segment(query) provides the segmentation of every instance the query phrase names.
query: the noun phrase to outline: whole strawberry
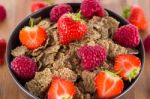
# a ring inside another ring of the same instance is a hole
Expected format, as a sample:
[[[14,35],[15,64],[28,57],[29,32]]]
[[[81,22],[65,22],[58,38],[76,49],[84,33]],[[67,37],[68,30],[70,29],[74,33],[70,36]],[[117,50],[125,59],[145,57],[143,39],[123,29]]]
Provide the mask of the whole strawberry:
[[[146,52],[150,52],[150,34],[144,39],[143,44],[144,42],[144,47]]]
[[[41,1],[34,1],[33,3],[32,1],[31,7],[31,11],[34,12],[39,10],[43,8],[48,6],[45,2]]]
[[[102,47],[98,45],[93,46],[89,46],[85,45],[86,46],[82,46],[77,50],[77,54],[78,56],[81,60],[81,67],[86,70],[92,70],[96,68],[96,67],[101,65],[106,59],[106,55],[107,56],[105,48]]]
[[[132,24],[138,27],[139,30],[147,30],[148,26],[148,20],[146,18],[144,11],[140,6],[136,5],[132,5],[131,7],[126,7],[128,8],[124,9],[123,13],[125,18]]]
[[[60,4],[55,6],[51,9],[50,14],[50,20],[54,22],[57,22],[60,17],[64,14],[70,12],[72,12],[72,7],[68,4]]]
[[[48,99],[74,99],[74,97],[76,93],[76,88],[74,84],[74,83],[71,82],[67,80],[57,77],[53,77],[53,79],[50,87],[48,91]]]
[[[6,17],[6,10],[4,6],[0,4],[0,22],[4,21],[4,20]]]
[[[139,32],[136,26],[130,24],[122,26],[115,31],[113,38],[115,42],[125,47],[134,48],[138,46],[140,42],[140,39]]]
[[[6,48],[6,43],[5,39],[1,38],[0,39],[0,65],[4,63],[4,59]]]
[[[91,18],[96,15],[96,16],[100,16],[101,17],[105,15],[105,11],[100,1],[101,0],[82,0],[81,6],[80,10],[81,8],[81,12],[83,16],[87,18]]]
[[[14,58],[12,62],[11,63],[11,68],[13,71],[17,76],[18,77],[23,80],[28,80],[34,77],[35,73],[37,69],[37,66],[33,59],[30,58],[26,56],[19,56],[15,58]]]
[[[119,76],[112,72],[105,70],[106,71],[101,71],[100,74],[99,72],[95,78],[95,84],[97,96],[97,99],[112,99],[114,98],[122,92],[124,87],[124,83],[123,81]]]
[[[138,73],[139,74],[141,67],[141,62],[139,58],[137,56],[133,55],[123,54],[121,54],[115,57],[114,70],[115,72],[119,73],[120,76],[125,80],[129,80],[130,81],[136,77],[137,77]]]
[[[63,14],[65,15],[61,16],[59,20],[58,19],[57,27],[59,35],[59,40],[61,44],[65,44],[66,45],[71,42],[76,40],[80,40],[85,34],[87,30],[87,26],[85,22],[81,19],[80,18],[80,13],[74,14],[69,13],[67,14]]]

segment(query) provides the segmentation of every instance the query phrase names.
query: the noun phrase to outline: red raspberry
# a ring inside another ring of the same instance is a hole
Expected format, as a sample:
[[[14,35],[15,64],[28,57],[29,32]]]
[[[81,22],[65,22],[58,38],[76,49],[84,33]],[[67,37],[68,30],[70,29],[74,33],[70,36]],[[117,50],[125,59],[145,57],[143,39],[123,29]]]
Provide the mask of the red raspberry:
[[[138,28],[135,26],[131,24],[127,24],[129,25],[125,25],[117,29],[115,33],[114,32],[114,37],[113,38],[115,42],[125,47],[134,48],[138,46],[140,42],[140,38]]]
[[[6,43],[5,39],[1,38],[0,39],[0,65],[4,63],[4,59],[6,47]]]
[[[144,42],[144,47],[146,52],[150,52],[150,35],[149,35],[144,39],[143,44]]]
[[[91,18],[95,15],[100,16],[101,17],[105,15],[105,11],[100,1],[98,0],[83,0],[81,4],[81,12],[83,16],[87,18]]]
[[[21,79],[26,80],[28,80],[34,77],[35,73],[37,69],[37,66],[33,59],[30,58],[26,56],[19,56],[15,58],[11,63],[11,68],[16,75]]]
[[[60,17],[64,14],[72,11],[72,7],[70,5],[66,4],[61,4],[54,6],[50,12],[50,20],[54,22],[57,22]]]
[[[86,70],[91,70],[97,67],[98,66],[100,66],[106,59],[107,54],[105,48],[102,47],[98,45],[92,46],[88,46],[86,45],[81,47],[77,50],[77,54],[78,56],[81,60],[81,67]]]
[[[6,10],[4,6],[0,4],[0,22],[3,21],[6,17]]]

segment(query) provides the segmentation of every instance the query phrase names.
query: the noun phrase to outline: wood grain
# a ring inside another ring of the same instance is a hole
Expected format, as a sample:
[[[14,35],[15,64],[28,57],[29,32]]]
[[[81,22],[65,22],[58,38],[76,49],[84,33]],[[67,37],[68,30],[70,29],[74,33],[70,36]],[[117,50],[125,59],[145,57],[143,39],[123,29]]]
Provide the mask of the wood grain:
[[[4,22],[0,23],[0,37],[3,37],[8,40],[9,36],[10,36],[11,32],[21,20],[31,13],[30,10],[30,5],[32,1],[33,0],[0,0],[0,4],[6,5],[5,6],[7,10],[7,18]],[[124,99],[150,99],[150,59],[150,53],[148,54],[146,54],[145,67],[143,72],[140,78],[136,84],[127,94],[122,97]],[[21,93],[12,79],[9,74],[7,68],[6,64],[5,64],[1,66],[0,67],[0,99],[26,99]],[[103,3],[105,7],[112,10],[119,14],[121,14],[122,9],[128,2],[128,4],[132,4],[134,2],[131,0],[102,0]],[[148,0],[136,0],[138,1],[137,3],[143,7],[146,13],[146,15],[149,21],[150,21],[150,15],[149,11],[150,7],[150,1]],[[51,3],[55,3],[70,2],[81,2],[81,0],[50,0]],[[148,33],[146,34],[142,34],[142,37],[145,37]]]

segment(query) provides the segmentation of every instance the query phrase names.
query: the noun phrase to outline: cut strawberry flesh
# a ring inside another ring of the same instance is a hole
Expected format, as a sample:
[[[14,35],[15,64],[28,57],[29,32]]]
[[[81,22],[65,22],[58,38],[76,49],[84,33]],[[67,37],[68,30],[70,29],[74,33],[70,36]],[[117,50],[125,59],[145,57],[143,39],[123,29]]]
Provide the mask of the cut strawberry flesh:
[[[19,36],[19,38],[22,44],[26,46],[26,47],[30,49],[34,49],[39,47],[45,42],[46,38],[46,33],[44,29],[40,27],[35,26],[33,27],[26,27],[21,30]]]
[[[119,73],[119,75],[125,79],[126,80],[130,80],[130,82],[132,78],[133,79],[138,75],[140,70],[141,62],[139,58],[133,55],[129,55],[123,54],[125,55],[118,55],[115,60],[114,69],[115,71]]]
[[[114,97],[118,95],[122,92],[124,85],[124,84],[120,77],[115,74],[112,73],[108,71],[103,71],[101,72],[97,75],[95,79],[95,83],[97,91],[98,99],[101,98],[110,98]]]
[[[48,99],[73,99],[74,96],[76,92],[76,89],[73,83],[67,80],[62,79],[57,77],[55,77],[52,82],[52,83],[48,92]]]

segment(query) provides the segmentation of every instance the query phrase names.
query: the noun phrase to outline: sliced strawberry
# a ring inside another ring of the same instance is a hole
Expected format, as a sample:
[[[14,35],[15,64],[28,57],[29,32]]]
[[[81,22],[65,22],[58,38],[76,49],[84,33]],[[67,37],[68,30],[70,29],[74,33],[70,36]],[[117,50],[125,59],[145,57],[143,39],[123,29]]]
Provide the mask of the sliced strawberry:
[[[137,76],[139,73],[141,66],[141,62],[139,58],[134,55],[123,54],[116,56],[115,60],[114,69],[115,72],[120,73],[118,74],[126,80],[129,80],[130,81],[136,77],[137,77]]]
[[[80,18],[80,13],[74,14],[72,14],[68,13],[70,14],[65,14],[59,18],[57,26],[59,35],[59,39],[61,44],[67,44],[71,42],[76,40],[80,40],[85,34],[87,30],[87,26],[83,20],[81,19]]]
[[[19,34],[19,38],[22,44],[26,46],[26,47],[30,49],[34,49],[39,47],[45,42],[46,38],[46,32],[43,28],[36,26],[32,27],[25,27],[21,30]]]
[[[97,96],[98,99],[109,98],[113,98],[120,94],[123,90],[124,86],[123,80],[117,75],[109,71],[102,71],[96,76],[95,80],[95,84],[96,88]]]
[[[52,83],[49,89],[48,94],[48,99],[73,99],[74,96],[76,92],[76,88],[73,83],[69,81],[58,77],[54,77],[52,81]]]

